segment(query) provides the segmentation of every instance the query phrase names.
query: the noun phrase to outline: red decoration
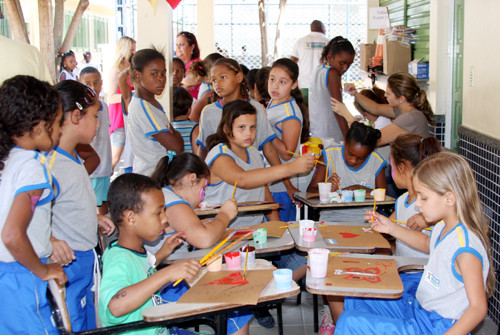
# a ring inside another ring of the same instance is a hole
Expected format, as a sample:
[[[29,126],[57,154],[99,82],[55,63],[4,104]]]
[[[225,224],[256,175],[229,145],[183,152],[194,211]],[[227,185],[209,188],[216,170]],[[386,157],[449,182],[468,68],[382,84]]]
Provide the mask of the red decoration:
[[[240,272],[234,272],[227,276],[218,280],[213,281],[206,284],[207,285],[241,285],[248,284],[248,280],[244,279]]]
[[[342,233],[338,233],[344,238],[354,238],[359,236],[361,235],[345,232],[340,232]]]
[[[172,8],[173,9],[175,9],[179,4],[182,0],[167,0],[167,1]]]

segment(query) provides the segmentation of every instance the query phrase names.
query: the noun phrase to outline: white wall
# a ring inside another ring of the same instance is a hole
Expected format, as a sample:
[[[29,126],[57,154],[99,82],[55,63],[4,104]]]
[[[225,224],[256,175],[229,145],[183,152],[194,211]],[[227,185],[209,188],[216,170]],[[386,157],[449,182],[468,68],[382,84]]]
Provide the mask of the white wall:
[[[198,43],[200,49],[201,59],[204,59],[208,55],[214,52],[216,52],[215,48],[214,27],[214,0],[197,0],[197,27],[196,36]]]
[[[489,136],[500,139],[500,117],[499,113],[500,105],[499,83],[500,65],[498,58],[500,54],[500,43],[498,35],[500,28],[500,21],[498,17],[500,10],[500,0],[482,0],[479,5],[478,0],[465,0],[464,37],[463,108],[463,125]],[[473,68],[474,75],[473,86],[471,85],[469,76]]]

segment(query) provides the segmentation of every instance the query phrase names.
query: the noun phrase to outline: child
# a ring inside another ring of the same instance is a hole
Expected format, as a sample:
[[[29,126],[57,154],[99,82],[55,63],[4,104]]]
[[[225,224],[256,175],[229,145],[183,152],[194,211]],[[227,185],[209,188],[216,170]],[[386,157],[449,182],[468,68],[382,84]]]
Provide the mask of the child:
[[[196,152],[197,150],[196,138],[198,138],[199,128],[197,123],[189,120],[188,116],[190,112],[193,100],[192,95],[185,89],[181,87],[174,87],[173,94],[173,111],[174,121],[171,123],[174,129],[180,133],[183,139],[184,145],[184,152]]]
[[[114,231],[114,226],[109,218],[96,214],[96,197],[92,187],[88,173],[75,149],[78,144],[90,144],[94,138],[99,125],[98,118],[99,105],[96,94],[91,88],[76,81],[70,81],[66,80],[57,84],[56,88],[61,96],[63,113],[62,133],[58,144],[47,158],[57,186],[58,192],[53,203],[52,214],[52,238],[53,252],[51,259],[55,262],[65,266],[65,271],[68,277],[67,294],[67,302],[73,330],[78,331],[92,329],[96,327],[94,301],[94,294],[92,290],[96,259],[94,249],[97,244],[98,224],[103,232],[109,235]]]
[[[230,198],[233,191],[233,186],[237,181],[236,198],[240,201],[273,201],[267,184],[298,173],[304,173],[310,171],[315,163],[315,157],[311,155],[305,155],[287,164],[264,168],[264,164],[261,156],[257,149],[251,146],[256,136],[256,129],[257,119],[255,107],[248,102],[241,100],[235,100],[225,105],[223,109],[222,118],[215,134],[208,137],[207,142],[209,150],[206,160],[211,172],[210,183],[206,190],[206,200],[209,205],[218,205]],[[263,219],[262,215],[239,217],[232,223],[233,227],[247,226],[262,223]],[[270,220],[280,220],[275,210],[266,217]]]
[[[70,49],[70,51],[61,55],[61,60],[60,67],[61,71],[58,78],[58,82],[65,80],[78,80],[78,79],[77,75],[73,73],[78,64],[76,60],[75,54]]]
[[[109,129],[110,124],[107,104],[99,99],[99,106],[98,117],[99,125],[96,136],[92,142],[91,145],[100,157],[100,163],[96,170],[90,175],[91,181],[97,200],[97,213],[105,216],[108,212],[107,203],[107,193],[109,188],[112,171],[111,144],[110,142]],[[92,88],[99,98],[102,88],[102,81],[100,72],[95,68],[90,66],[82,69],[80,73],[80,82]]]
[[[175,57],[173,59],[173,86],[174,88],[183,86],[182,85],[182,81],[185,76],[185,65],[183,61],[179,58]]]
[[[392,122],[390,118],[383,116],[375,115],[370,113],[365,109],[361,105],[358,101],[354,101],[354,106],[363,117],[363,118],[371,123],[375,129],[381,129],[388,125]],[[379,104],[388,104],[387,100],[385,97],[385,91],[375,86],[371,89],[363,89],[358,93]]]
[[[0,149],[0,228],[1,232],[0,255],[0,283],[2,319],[0,326],[0,333],[5,334],[25,333],[40,334],[59,334],[51,321],[51,311],[46,296],[48,280],[55,279],[61,284],[65,283],[67,278],[60,264],[45,264],[52,251],[50,240],[50,215],[53,192],[51,175],[45,164],[45,157],[38,151],[50,151],[57,142],[60,134],[60,124],[62,113],[57,92],[49,83],[40,81],[30,76],[15,76],[5,81],[0,88],[0,137],[2,145]]]
[[[300,153],[300,144],[307,142],[309,135],[309,126],[308,111],[299,89],[297,80],[299,72],[298,65],[290,59],[282,58],[274,62],[269,73],[268,89],[271,100],[266,111],[270,123],[277,137],[273,144],[280,157],[282,163],[295,159],[297,157],[291,153]],[[269,187],[275,201],[282,206],[279,211],[281,221],[295,221],[295,216],[296,212],[295,207],[287,193],[287,190],[281,181],[270,183]],[[291,181],[294,186],[298,188],[299,184],[299,176],[295,175]],[[304,185],[308,186],[309,182]]]
[[[260,103],[264,107],[262,108],[267,108],[268,104],[271,99],[268,89],[268,80],[270,69],[270,67],[264,67],[259,69],[256,75],[255,83],[251,89],[253,89],[254,99]]]
[[[420,334],[469,333],[485,318],[487,311],[487,297],[493,293],[495,286],[495,278],[491,263],[490,244],[483,225],[482,205],[479,199],[473,174],[466,160],[459,155],[449,152],[441,152],[427,158],[416,167],[413,173],[413,183],[417,196],[416,205],[428,222],[439,221],[435,226],[430,237],[420,232],[405,228],[376,213],[369,212],[367,219],[374,217],[373,230],[389,234],[420,250],[430,253],[429,260],[426,266],[415,297],[404,293],[402,298],[394,300],[346,298],[345,309],[338,321],[335,334],[363,334],[374,333],[381,330],[385,332]]]
[[[146,252],[143,247],[143,241],[155,241],[168,226],[167,217],[164,210],[164,198],[160,188],[155,182],[148,177],[129,172],[120,176],[114,180],[110,187],[108,197],[111,216],[120,231],[118,241],[111,243],[106,250],[103,257],[103,274],[100,291],[99,311],[103,326],[110,326],[142,320],[142,311],[147,308],[161,303],[162,299],[157,292],[167,284],[182,278],[190,280],[199,272],[200,266],[196,260],[184,260],[156,271],[156,266],[162,262],[182,241],[183,233],[176,233],[169,237],[158,252],[154,256]],[[141,332],[141,334],[156,334],[161,332],[159,328],[150,328]]]
[[[349,68],[353,62],[355,55],[355,51],[351,43],[346,39],[338,35],[328,43],[324,48],[320,60],[321,64],[316,70],[313,76],[309,99],[309,103],[311,126],[311,136],[323,138],[328,137],[333,138],[337,143],[341,143],[346,135],[348,128],[346,120],[343,117],[331,112],[330,97],[333,97],[342,102],[342,94],[341,77]]]
[[[325,181],[325,172],[328,176],[328,182],[332,182],[332,191],[338,190],[340,184],[343,190],[349,190],[364,189],[368,193],[373,189],[387,187],[384,169],[387,163],[375,150],[377,141],[380,137],[380,131],[355,121],[348,130],[344,145],[331,147],[327,148],[322,151],[322,159],[326,165],[318,165],[314,176],[308,189],[308,192],[318,192],[317,183]],[[355,220],[361,221],[364,213],[367,209],[366,207],[360,207],[341,210],[329,210],[321,211],[321,220],[328,221],[343,222],[347,222]]]
[[[155,95],[160,95],[164,90],[166,79],[165,57],[155,49],[144,49],[136,52],[132,60],[133,79],[135,83],[136,92],[131,101],[129,107],[128,134],[130,138],[132,151],[134,155],[133,172],[150,176],[158,162],[169,151],[182,152],[184,147],[182,135],[172,127],[160,103],[155,99]]]

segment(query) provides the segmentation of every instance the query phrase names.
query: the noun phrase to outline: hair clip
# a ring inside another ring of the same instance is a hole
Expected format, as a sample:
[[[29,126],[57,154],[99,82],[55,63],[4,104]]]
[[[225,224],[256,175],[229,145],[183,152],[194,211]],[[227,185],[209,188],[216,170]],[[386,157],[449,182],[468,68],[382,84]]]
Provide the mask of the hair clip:
[[[82,106],[79,102],[75,102],[75,103],[77,107],[80,111],[83,111],[83,107]]]

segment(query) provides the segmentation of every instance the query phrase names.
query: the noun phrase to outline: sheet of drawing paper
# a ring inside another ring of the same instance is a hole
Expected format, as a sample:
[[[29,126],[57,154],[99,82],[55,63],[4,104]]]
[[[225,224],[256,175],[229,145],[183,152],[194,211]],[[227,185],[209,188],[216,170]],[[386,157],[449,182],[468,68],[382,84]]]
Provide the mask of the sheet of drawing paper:
[[[337,246],[360,247],[389,248],[390,248],[390,244],[381,234],[366,226],[353,226],[331,225],[318,227],[323,238],[323,239],[332,238],[338,242]]]
[[[233,274],[238,272],[242,275],[244,271],[230,271],[208,272],[179,299],[177,303],[228,303],[244,305],[256,305],[260,294],[273,278],[273,269],[268,270],[248,270],[246,276],[247,284],[234,284],[235,275]]]
[[[357,288],[380,289],[399,290],[403,290],[403,285],[399,275],[396,262],[392,259],[375,259],[357,258],[334,256],[330,255],[328,264],[327,275],[325,279],[325,285],[334,287]]]
[[[278,221],[269,221],[261,224],[251,226],[247,227],[243,227],[237,228],[240,230],[229,240],[234,240],[241,236],[245,234],[250,230],[254,230],[260,228],[267,228],[267,237],[274,237],[281,238],[285,232],[287,228],[279,228],[282,226],[286,226],[287,224],[286,222]],[[235,230],[231,228],[226,230],[226,232],[220,241],[226,238],[229,234]],[[252,236],[249,236],[248,239],[252,239]]]

